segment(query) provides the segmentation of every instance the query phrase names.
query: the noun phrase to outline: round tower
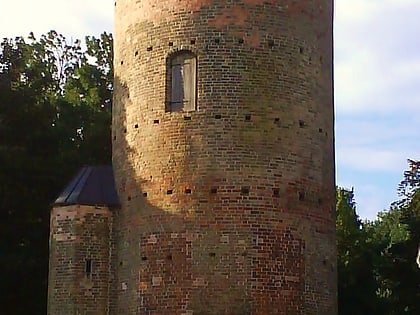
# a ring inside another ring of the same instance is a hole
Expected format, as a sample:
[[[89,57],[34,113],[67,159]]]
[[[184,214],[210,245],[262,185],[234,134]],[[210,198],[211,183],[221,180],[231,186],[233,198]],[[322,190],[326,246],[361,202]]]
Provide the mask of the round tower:
[[[114,292],[111,287],[115,273],[113,229],[113,214],[118,207],[119,202],[114,183],[112,168],[108,166],[97,166],[95,167],[83,167],[54,202],[51,212],[50,231],[50,257],[48,291],[48,315],[103,315],[110,314],[110,309],[113,305],[112,295]]]
[[[332,0],[301,1],[287,0],[139,0],[117,0],[115,4],[115,91],[113,121],[113,164],[121,205],[117,226],[117,269],[118,295],[116,305],[119,314],[336,314],[335,190],[332,61]]]

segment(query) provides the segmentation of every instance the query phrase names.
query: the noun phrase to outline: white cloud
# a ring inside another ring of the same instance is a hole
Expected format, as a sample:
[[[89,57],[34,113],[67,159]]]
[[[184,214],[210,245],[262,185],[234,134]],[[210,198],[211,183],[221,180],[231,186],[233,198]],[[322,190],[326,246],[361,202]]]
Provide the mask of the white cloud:
[[[344,62],[337,62],[335,66],[335,89],[337,110],[342,111],[363,111],[366,104],[365,105],[366,96],[373,93],[375,88],[380,88],[385,84],[383,83],[377,82],[383,79],[377,76],[377,67],[375,64],[375,59],[372,52],[366,49],[361,48],[353,51],[353,55]]]
[[[394,66],[392,70],[393,70],[395,77],[403,77],[408,80],[411,81],[415,81],[419,83],[420,86],[420,51],[419,53],[419,57],[415,59],[410,60],[410,62],[404,62],[398,63]]]
[[[335,22],[335,85],[337,112],[350,113],[373,112],[390,113],[404,109],[420,113],[420,72],[415,70],[419,68],[420,58],[419,54],[420,44],[420,36],[418,32],[418,17],[420,13],[420,2],[409,0],[359,0],[355,1],[337,0],[337,10]]]
[[[370,20],[376,15],[376,16],[380,15],[389,10],[402,9],[409,9],[419,4],[418,0],[350,0],[335,0],[335,16],[346,23],[350,23],[354,24],[362,21],[366,22]]]
[[[2,6],[2,16],[0,20],[0,38],[7,37],[26,36],[32,31],[37,36],[44,34],[53,29],[67,37],[72,37],[81,38],[87,35],[96,35],[101,33],[105,30],[110,31],[113,24],[113,0],[40,0],[36,1],[32,0],[16,0],[8,2]]]
[[[350,0],[352,1],[347,0],[341,1],[337,0],[335,3],[335,13],[336,19],[339,18],[339,19],[355,21],[356,20],[368,20],[375,11],[377,7],[377,3],[375,1],[363,0]]]
[[[345,147],[337,150],[337,160],[339,161],[336,165],[356,170],[371,172],[379,171],[384,172],[391,172],[400,170],[401,168],[406,162],[408,156],[408,152],[396,151],[391,149],[362,147],[353,146],[351,147]]]

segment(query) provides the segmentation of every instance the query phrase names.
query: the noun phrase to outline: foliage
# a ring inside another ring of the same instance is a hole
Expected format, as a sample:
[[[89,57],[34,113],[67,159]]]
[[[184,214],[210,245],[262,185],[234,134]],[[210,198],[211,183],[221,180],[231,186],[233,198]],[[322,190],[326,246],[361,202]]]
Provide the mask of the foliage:
[[[401,199],[397,201],[393,204],[401,207],[407,206],[412,200],[414,195],[418,190],[420,186],[420,161],[413,160],[408,158],[409,169],[404,172],[403,180],[400,183],[398,187],[398,193]]]
[[[110,127],[111,119],[112,69],[112,35],[104,33],[101,38],[87,37],[85,51],[78,40],[69,43],[62,35],[52,31],[36,39],[32,33],[26,41],[23,37],[5,38],[0,44],[0,217],[2,226],[0,230],[0,266],[2,273],[0,284],[0,293],[2,301],[2,314],[46,314],[46,293],[48,262],[49,211],[51,203],[80,166],[87,163],[96,164],[109,164],[111,160]]]
[[[387,315],[420,314],[420,293],[419,289],[420,277],[420,270],[415,262],[420,234],[420,175],[419,161],[409,160],[409,170],[405,172],[398,189],[401,199],[393,203],[389,211],[379,213],[377,219],[372,222],[362,222],[358,219],[353,198],[353,191],[337,189],[337,230],[339,289],[339,314],[376,314]]]
[[[408,160],[410,169],[404,173],[404,177],[400,184],[398,189],[401,199],[394,203],[394,205],[399,213],[399,224],[404,227],[406,233],[405,237],[390,243],[389,247],[383,252],[382,263],[379,270],[382,279],[380,291],[386,293],[387,313],[391,315],[408,314],[420,314],[420,293],[419,289],[420,277],[420,270],[417,265],[415,260],[417,255],[418,246],[420,238],[420,168],[420,162],[412,160]]]
[[[337,188],[337,225],[338,273],[338,301],[340,314],[377,314],[376,292],[376,280],[372,269],[373,259],[372,253],[368,247],[367,240],[367,235],[362,222],[357,216],[353,190],[349,190]]]

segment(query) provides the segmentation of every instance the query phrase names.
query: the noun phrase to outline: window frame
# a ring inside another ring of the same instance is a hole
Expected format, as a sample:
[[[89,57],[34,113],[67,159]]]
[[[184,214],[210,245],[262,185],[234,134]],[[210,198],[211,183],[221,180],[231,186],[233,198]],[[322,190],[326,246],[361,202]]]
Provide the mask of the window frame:
[[[197,82],[198,68],[197,55],[190,50],[184,49],[171,54],[167,57],[167,69],[166,74],[167,78],[166,83],[166,112],[186,112],[195,111],[197,108]],[[189,67],[188,76],[185,76],[185,70]],[[182,81],[185,77],[188,79],[189,83]],[[180,68],[177,72],[173,70],[176,67]],[[176,73],[180,76],[175,80]],[[186,91],[189,91],[186,98]],[[177,84],[179,88],[176,89]]]

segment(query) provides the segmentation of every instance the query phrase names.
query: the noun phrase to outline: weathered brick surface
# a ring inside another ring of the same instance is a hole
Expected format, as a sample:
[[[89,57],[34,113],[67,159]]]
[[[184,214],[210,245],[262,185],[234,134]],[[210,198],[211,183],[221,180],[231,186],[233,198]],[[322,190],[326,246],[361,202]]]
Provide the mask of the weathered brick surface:
[[[111,266],[113,242],[111,237],[112,225],[112,213],[107,207],[98,207],[74,205],[75,206],[56,207],[52,209],[51,216],[50,251],[50,265],[48,293],[48,315],[102,315],[109,314],[109,298],[113,272]],[[86,273],[86,259],[92,260],[91,273]]]
[[[122,207],[119,213],[116,238],[117,250],[117,285],[116,314],[336,314],[336,273],[335,250],[332,58],[332,0],[244,0],[240,1],[190,0],[117,0],[115,32],[115,96],[113,122],[113,164]],[[167,59],[172,53],[186,48],[197,55],[197,110],[188,112],[166,112]]]

